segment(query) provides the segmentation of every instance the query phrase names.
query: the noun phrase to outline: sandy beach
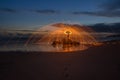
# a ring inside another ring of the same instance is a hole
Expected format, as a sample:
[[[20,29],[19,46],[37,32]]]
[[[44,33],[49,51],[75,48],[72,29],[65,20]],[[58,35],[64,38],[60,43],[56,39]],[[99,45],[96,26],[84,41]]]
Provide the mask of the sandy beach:
[[[120,45],[118,44],[107,44],[105,45],[104,45],[96,47],[92,47],[85,51],[68,52],[60,53],[62,52],[53,53],[55,52],[50,53],[52,52],[0,52],[0,76],[1,80],[119,80],[120,75]]]

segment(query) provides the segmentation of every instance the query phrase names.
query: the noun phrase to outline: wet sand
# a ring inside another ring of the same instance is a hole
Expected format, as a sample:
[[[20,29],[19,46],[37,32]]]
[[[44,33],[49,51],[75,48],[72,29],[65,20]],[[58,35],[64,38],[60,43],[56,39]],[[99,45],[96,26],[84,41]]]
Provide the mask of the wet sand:
[[[119,80],[120,78],[120,44],[108,44],[100,46],[96,47],[92,47],[85,51],[67,52],[63,53],[45,52],[5,52],[0,52],[0,80]]]

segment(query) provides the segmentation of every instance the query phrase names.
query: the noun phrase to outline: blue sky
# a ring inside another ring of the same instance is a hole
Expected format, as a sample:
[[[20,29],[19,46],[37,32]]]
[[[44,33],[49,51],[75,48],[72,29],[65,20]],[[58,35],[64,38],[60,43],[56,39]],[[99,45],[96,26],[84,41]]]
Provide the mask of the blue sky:
[[[120,22],[120,1],[118,0],[0,0],[0,28],[7,29],[35,29],[40,27],[41,26],[53,23],[60,22],[75,23],[88,24],[105,23],[109,23]]]

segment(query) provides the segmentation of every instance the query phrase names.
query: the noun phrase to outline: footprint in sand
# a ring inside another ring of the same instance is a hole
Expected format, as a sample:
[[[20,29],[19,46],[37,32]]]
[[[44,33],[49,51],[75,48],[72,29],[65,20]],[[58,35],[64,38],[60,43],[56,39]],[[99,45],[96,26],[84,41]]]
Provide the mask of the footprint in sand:
[[[70,79],[69,68],[70,64],[68,64],[68,65],[64,67],[64,77]]]

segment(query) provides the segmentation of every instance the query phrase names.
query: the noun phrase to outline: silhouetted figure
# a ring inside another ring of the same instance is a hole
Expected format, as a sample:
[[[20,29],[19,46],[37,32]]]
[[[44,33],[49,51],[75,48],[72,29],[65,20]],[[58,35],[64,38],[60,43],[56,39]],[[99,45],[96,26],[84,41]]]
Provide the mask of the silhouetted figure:
[[[54,40],[52,43],[52,46],[55,47],[62,46],[63,49],[68,49],[72,47],[76,47],[80,45],[80,42],[75,41],[71,39],[70,40],[70,36],[71,32],[70,31],[66,31],[65,34],[67,35],[66,38],[63,38],[62,41],[58,41]]]

